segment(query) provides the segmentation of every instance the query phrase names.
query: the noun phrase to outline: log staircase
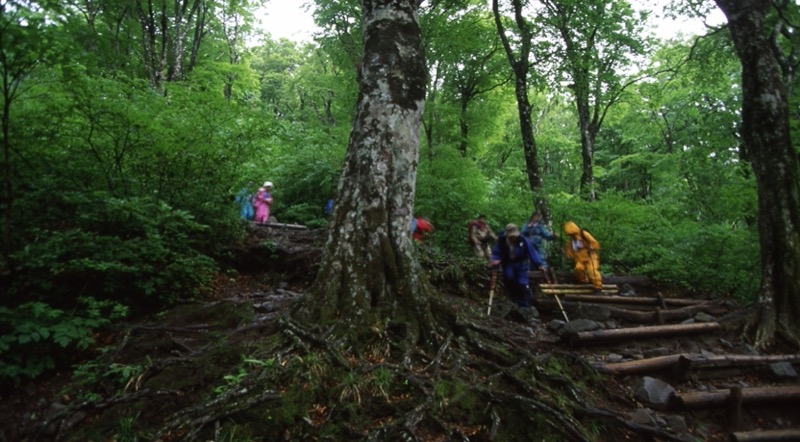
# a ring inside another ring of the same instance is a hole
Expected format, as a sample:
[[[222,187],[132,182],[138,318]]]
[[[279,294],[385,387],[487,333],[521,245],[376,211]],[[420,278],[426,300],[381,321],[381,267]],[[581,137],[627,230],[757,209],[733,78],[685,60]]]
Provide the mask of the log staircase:
[[[572,346],[594,354],[597,360],[592,363],[600,373],[630,379],[646,376],[663,379],[675,388],[662,408],[664,412],[680,414],[689,420],[694,413],[720,413],[727,422],[728,441],[800,441],[800,428],[794,428],[798,423],[769,426],[772,411],[800,410],[800,383],[797,378],[776,379],[766,375],[771,364],[782,363],[800,371],[800,354],[715,354],[686,352],[608,362],[596,354],[623,353],[628,344],[635,342],[642,345],[654,339],[683,336],[706,335],[717,333],[721,326],[713,319],[729,311],[725,301],[666,297],[659,293],[649,296],[638,295],[636,290],[621,290],[617,284],[603,284],[602,295],[597,295],[591,285],[570,283],[554,284],[547,279],[533,286],[535,305],[544,316],[548,314],[556,320],[576,321],[588,306],[601,306],[619,326],[599,330],[567,332],[560,335],[562,340]],[[701,323],[696,320],[701,313],[706,315]],[[752,428],[754,422],[762,423]]]

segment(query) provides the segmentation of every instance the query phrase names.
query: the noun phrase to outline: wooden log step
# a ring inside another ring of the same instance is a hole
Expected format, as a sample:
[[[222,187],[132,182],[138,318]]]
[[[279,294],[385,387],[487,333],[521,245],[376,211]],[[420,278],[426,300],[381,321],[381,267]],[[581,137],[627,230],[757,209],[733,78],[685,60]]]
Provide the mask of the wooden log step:
[[[762,366],[777,362],[788,362],[794,364],[800,363],[800,354],[776,355],[716,355],[708,356],[700,354],[674,354],[638,360],[605,364],[598,367],[599,370],[616,375],[636,375],[671,369],[677,369],[681,371],[711,368],[737,368]]]
[[[730,440],[734,442],[767,442],[800,441],[800,429],[780,429],[778,430],[770,430],[748,431],[731,433]]]
[[[543,289],[566,289],[570,288],[577,289],[583,289],[592,290],[593,286],[589,284],[553,284],[543,283],[538,286]],[[618,286],[614,284],[603,284],[602,287],[604,289],[610,289],[617,290]]]
[[[713,315],[721,315],[728,311],[717,304],[707,303],[692,306],[688,306],[675,309],[661,309],[657,307],[652,311],[638,311],[612,307],[608,307],[612,317],[616,319],[645,323],[658,323],[682,321],[693,317],[700,312],[704,312]]]
[[[659,307],[647,307],[649,310],[641,310],[641,308],[636,310],[607,306],[611,318],[624,321],[645,324],[660,324],[680,322],[687,319],[692,318],[700,312],[704,312],[713,315],[721,315],[729,311],[716,303],[706,303],[693,306],[682,307],[675,309],[662,309]],[[536,306],[548,310],[560,309],[561,307],[554,301],[543,299],[535,299]],[[563,300],[560,304],[570,310],[579,310],[579,303]],[[586,303],[586,305],[598,305],[598,303]]]
[[[670,308],[663,309],[657,306],[622,305],[623,308],[616,306],[609,306],[607,307],[612,317],[616,319],[641,323],[660,323],[681,321],[693,317],[699,312],[704,312],[713,315],[720,315],[725,313],[729,310],[715,303],[705,303],[691,306],[670,309]],[[549,299],[544,299],[540,296],[534,300],[538,306],[548,309],[560,308],[555,302]],[[581,303],[573,301],[571,296],[564,296],[560,299],[562,305],[571,309],[577,308]],[[597,302],[586,302],[587,305],[596,304],[594,305],[604,304]],[[549,294],[541,294],[546,296]]]
[[[564,336],[571,345],[624,340],[692,334],[712,332],[720,329],[720,324],[716,322],[708,322],[706,323],[680,324],[649,326],[603,330],[567,333]]]
[[[273,222],[266,224],[262,224],[254,223],[255,226],[262,227],[279,228],[283,228],[297,230],[306,230],[309,228],[305,225],[293,224],[288,224]]]
[[[573,289],[567,288],[565,289],[540,289],[539,291],[544,294],[549,295],[587,295],[602,296],[617,295],[618,291],[615,289],[602,289],[602,295],[597,294],[593,289]]]
[[[687,409],[699,409],[720,408],[728,406],[730,398],[732,397],[731,390],[717,390],[713,391],[700,391],[680,393],[676,394],[670,399],[670,408]],[[742,404],[775,404],[786,402],[796,402],[800,401],[800,386],[784,385],[785,386],[765,387],[759,387],[741,388],[741,400]]]
[[[682,298],[652,297],[638,297],[616,296],[571,295],[562,296],[562,301],[587,302],[640,305],[662,305],[662,303],[668,307],[678,307],[689,306],[707,303],[707,300],[702,300]]]

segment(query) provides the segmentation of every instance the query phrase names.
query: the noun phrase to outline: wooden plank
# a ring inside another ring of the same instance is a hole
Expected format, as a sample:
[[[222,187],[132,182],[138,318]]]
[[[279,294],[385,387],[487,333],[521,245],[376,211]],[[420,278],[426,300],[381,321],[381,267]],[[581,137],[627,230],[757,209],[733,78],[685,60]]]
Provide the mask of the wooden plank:
[[[595,293],[594,289],[541,289],[540,292],[546,295],[584,295],[597,296],[618,295],[618,290],[603,289],[602,291],[603,295],[599,295]]]
[[[765,403],[774,404],[785,402],[796,402],[800,401],[800,386],[784,385],[785,386],[765,387],[753,387],[741,389],[741,398],[742,404],[750,405],[758,403],[763,404]],[[675,394],[669,406],[685,409],[698,409],[721,408],[726,406],[731,397],[731,390],[716,390],[714,391],[702,391],[688,392]]]
[[[685,354],[680,357],[687,360],[688,366],[693,369],[706,368],[729,368],[734,367],[738,368],[747,367],[760,366],[778,362],[787,362],[793,364],[800,363],[800,354],[774,355],[714,355],[710,356]]]
[[[684,367],[684,369],[727,368],[736,367],[740,368],[747,367],[761,366],[777,362],[800,363],[800,354],[776,355],[715,355],[709,356],[698,354],[675,354],[637,360],[605,364],[597,367],[602,371],[617,375],[635,375],[649,373],[677,367]]]
[[[592,290],[593,286],[590,284],[553,284],[543,283],[538,286],[543,289],[551,289],[582,288]],[[617,290],[618,286],[614,284],[602,284],[603,289],[613,289]]]
[[[701,304],[708,302],[707,300],[701,300],[681,298],[638,297],[616,296],[571,295],[568,295],[562,298],[562,301],[589,302],[623,304],[642,305],[660,305],[662,300],[666,306],[689,306]]]
[[[614,341],[630,339],[637,339],[702,333],[715,331],[720,329],[720,324],[716,322],[706,322],[708,323],[681,324],[650,326],[642,326],[638,327],[568,333],[564,335],[571,345]]]
[[[284,228],[296,230],[306,230],[309,228],[305,225],[293,224],[273,223],[263,224],[254,223],[254,225],[261,227],[280,228]]]
[[[638,360],[606,364],[596,367],[601,371],[617,375],[634,375],[654,372],[664,370],[675,366],[683,355],[681,354],[674,354]]]
[[[767,442],[800,441],[800,429],[781,429],[777,430],[759,430],[753,431],[735,432],[731,434],[731,440],[735,442]]]

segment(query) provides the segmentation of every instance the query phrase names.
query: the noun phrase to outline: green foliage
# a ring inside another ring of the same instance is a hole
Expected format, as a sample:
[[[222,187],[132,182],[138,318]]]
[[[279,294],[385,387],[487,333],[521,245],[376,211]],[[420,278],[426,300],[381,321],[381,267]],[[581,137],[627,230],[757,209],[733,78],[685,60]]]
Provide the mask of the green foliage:
[[[12,288],[9,293],[59,304],[69,304],[80,293],[89,293],[100,299],[110,299],[139,310],[167,306],[179,298],[196,294],[209,281],[215,270],[215,263],[193,247],[198,236],[204,232],[205,227],[195,222],[190,214],[149,198],[122,200],[102,195],[89,198],[82,194],[64,194],[62,200],[51,206],[59,208],[62,214],[69,214],[71,225],[60,226],[59,230],[32,228],[28,235],[33,239],[13,257],[25,270]],[[77,293],[74,287],[80,287],[82,291]]]
[[[83,400],[101,400],[103,391],[97,391],[102,388],[109,390],[115,395],[121,395],[130,390],[138,390],[141,379],[151,364],[149,358],[145,363],[131,365],[107,362],[107,354],[111,349],[107,347],[100,349],[101,356],[74,366],[73,377],[74,383],[68,386],[64,393],[68,393]]]
[[[651,276],[655,280],[669,282],[701,292],[731,295],[741,300],[747,300],[755,294],[758,282],[753,276],[753,266],[758,264],[758,238],[755,229],[728,223],[726,219],[716,223],[690,220],[670,206],[660,206],[650,203],[633,202],[618,196],[608,195],[600,201],[588,203],[575,197],[553,198],[552,203],[556,232],[563,237],[560,227],[568,220],[574,221],[583,229],[590,231],[601,244],[601,271],[605,274],[639,274]],[[572,263],[560,261],[568,269]]]
[[[463,158],[453,149],[443,149],[433,161],[423,161],[420,167],[417,183],[415,214],[429,219],[437,230],[431,237],[433,242],[450,250],[466,249],[467,222],[489,208],[489,187],[486,180],[472,161]]]
[[[94,343],[93,333],[98,329],[127,315],[127,308],[117,303],[109,301],[99,301],[90,297],[79,297],[71,311],[57,309],[41,302],[25,303],[14,308],[0,307],[0,382],[17,381],[24,377],[33,378],[48,370],[56,367],[56,360],[53,355],[55,348],[84,350]]]
[[[119,429],[117,434],[115,440],[119,442],[136,442],[140,440],[139,436],[135,428],[135,424],[139,417],[139,412],[134,416],[130,416],[121,418],[119,424]]]

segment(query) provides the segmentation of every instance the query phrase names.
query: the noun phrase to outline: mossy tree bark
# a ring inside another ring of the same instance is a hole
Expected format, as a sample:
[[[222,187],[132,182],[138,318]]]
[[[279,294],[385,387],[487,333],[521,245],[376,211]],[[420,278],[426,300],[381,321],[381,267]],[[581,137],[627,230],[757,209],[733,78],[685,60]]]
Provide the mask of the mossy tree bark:
[[[764,347],[774,342],[777,333],[800,347],[800,189],[798,171],[798,157],[791,142],[787,94],[776,52],[764,28],[764,18],[773,4],[768,0],[716,0],[717,4],[727,17],[729,30],[742,66],[742,135],[756,177],[759,200],[759,230],[761,253],[761,285],[758,297],[759,314],[757,320],[756,345]]]
[[[334,209],[320,269],[313,287],[293,313],[293,317],[308,324],[333,324],[337,334],[357,347],[370,340],[364,334],[385,331],[390,322],[416,345],[422,341],[434,342],[433,316],[430,304],[432,289],[415,257],[415,245],[411,236],[411,228],[422,119],[425,101],[426,67],[417,15],[419,5],[416,0],[362,0],[364,56],[358,71],[359,96],[344,167],[339,181]]]

